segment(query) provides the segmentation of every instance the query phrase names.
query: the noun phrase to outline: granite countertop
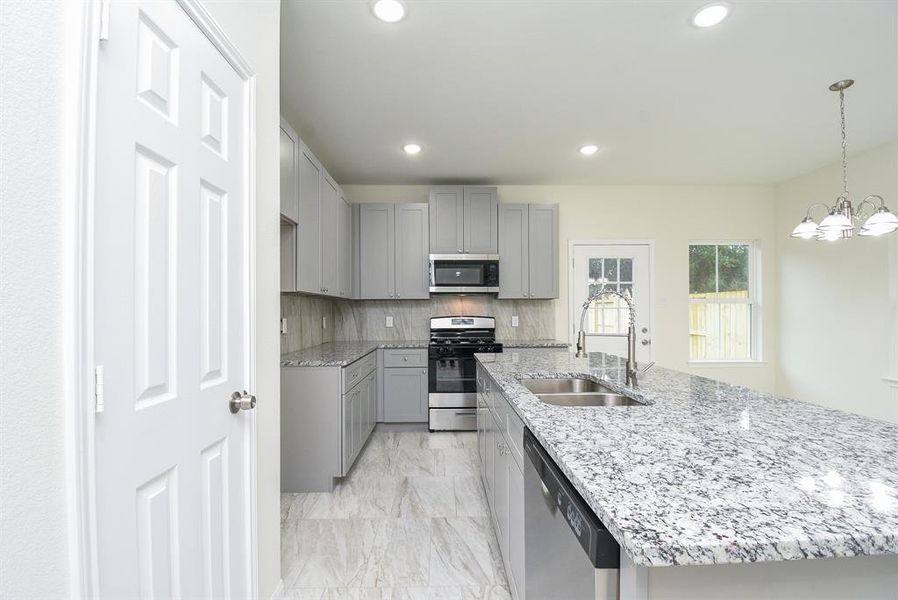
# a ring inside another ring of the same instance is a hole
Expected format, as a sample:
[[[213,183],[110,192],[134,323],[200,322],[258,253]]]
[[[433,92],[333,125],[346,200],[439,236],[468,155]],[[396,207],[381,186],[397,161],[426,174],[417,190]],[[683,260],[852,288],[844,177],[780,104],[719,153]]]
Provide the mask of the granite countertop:
[[[399,348],[415,348],[424,349],[428,348],[429,340],[406,340],[372,341],[365,340],[361,341],[337,342],[328,342],[298,351],[281,355],[281,367],[304,367],[345,366],[357,360],[376,349]],[[503,342],[504,346],[510,348],[567,348],[569,344],[552,340],[538,339],[540,340],[522,340]]]
[[[521,350],[506,354],[476,355],[526,424],[635,563],[644,566],[695,565],[868,555],[898,554],[898,425],[892,424],[657,367],[640,377],[637,394],[624,385],[623,359],[598,353],[579,359],[564,350]],[[550,377],[584,375],[652,404],[644,406],[568,408],[544,404],[519,383],[520,377]]]
[[[380,348],[412,348],[427,349],[430,340],[396,340],[394,341],[367,341],[327,342],[302,350],[281,355],[281,367],[311,367],[334,366],[345,366]]]

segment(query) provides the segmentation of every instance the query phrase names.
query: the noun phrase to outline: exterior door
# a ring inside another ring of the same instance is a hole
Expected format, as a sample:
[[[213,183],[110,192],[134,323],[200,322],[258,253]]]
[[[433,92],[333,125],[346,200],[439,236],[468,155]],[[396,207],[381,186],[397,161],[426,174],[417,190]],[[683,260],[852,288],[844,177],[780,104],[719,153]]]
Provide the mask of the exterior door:
[[[99,43],[95,214],[92,219],[94,258],[94,347],[97,365],[103,365],[105,411],[95,417],[96,540],[99,598],[242,598],[251,597],[250,506],[251,413],[229,411],[230,394],[247,388],[249,356],[248,335],[247,192],[247,83],[175,1],[110,2],[108,39]]]
[[[651,255],[648,244],[575,244],[573,248],[571,325],[572,343],[575,343],[583,304],[590,294],[597,292],[603,286],[624,293],[631,293],[636,306],[637,362],[644,364],[651,361],[652,286],[650,261]],[[594,302],[587,312],[584,326],[587,334],[587,351],[593,352],[597,351],[627,357],[627,333],[629,314],[626,304],[618,298],[605,298]]]

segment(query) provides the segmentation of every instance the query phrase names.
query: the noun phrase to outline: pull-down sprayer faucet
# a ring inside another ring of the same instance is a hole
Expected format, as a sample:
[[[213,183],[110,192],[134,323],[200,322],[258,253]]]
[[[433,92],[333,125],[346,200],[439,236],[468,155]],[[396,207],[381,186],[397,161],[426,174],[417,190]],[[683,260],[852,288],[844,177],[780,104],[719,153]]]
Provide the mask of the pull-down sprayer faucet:
[[[576,357],[586,357],[586,335],[584,325],[587,312],[590,306],[595,300],[605,297],[618,297],[627,304],[629,311],[629,319],[627,339],[626,385],[636,387],[638,375],[645,372],[653,366],[653,361],[643,369],[639,371],[636,360],[636,330],[635,323],[636,319],[634,302],[630,294],[625,294],[615,290],[607,289],[603,286],[599,291],[588,297],[582,306],[576,349]]]

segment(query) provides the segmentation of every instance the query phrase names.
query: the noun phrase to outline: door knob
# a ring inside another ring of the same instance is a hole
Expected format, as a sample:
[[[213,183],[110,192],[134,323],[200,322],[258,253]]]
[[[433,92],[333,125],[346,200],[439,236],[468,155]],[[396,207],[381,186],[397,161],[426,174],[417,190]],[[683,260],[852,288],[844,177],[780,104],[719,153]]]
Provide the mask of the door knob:
[[[231,396],[229,403],[230,411],[234,414],[238,413],[241,410],[250,410],[255,408],[257,401],[255,396],[248,394],[244,389],[243,393],[235,391]]]

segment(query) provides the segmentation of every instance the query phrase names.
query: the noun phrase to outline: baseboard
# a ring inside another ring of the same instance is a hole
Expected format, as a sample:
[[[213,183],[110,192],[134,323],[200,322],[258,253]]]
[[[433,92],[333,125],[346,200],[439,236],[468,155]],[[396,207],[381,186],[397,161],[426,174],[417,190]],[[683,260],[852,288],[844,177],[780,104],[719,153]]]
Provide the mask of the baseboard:
[[[283,600],[285,597],[284,581],[281,579],[278,584],[271,596],[269,600]]]
[[[428,431],[428,423],[390,423],[378,422],[375,427],[375,431],[382,432],[393,432],[416,431]]]

